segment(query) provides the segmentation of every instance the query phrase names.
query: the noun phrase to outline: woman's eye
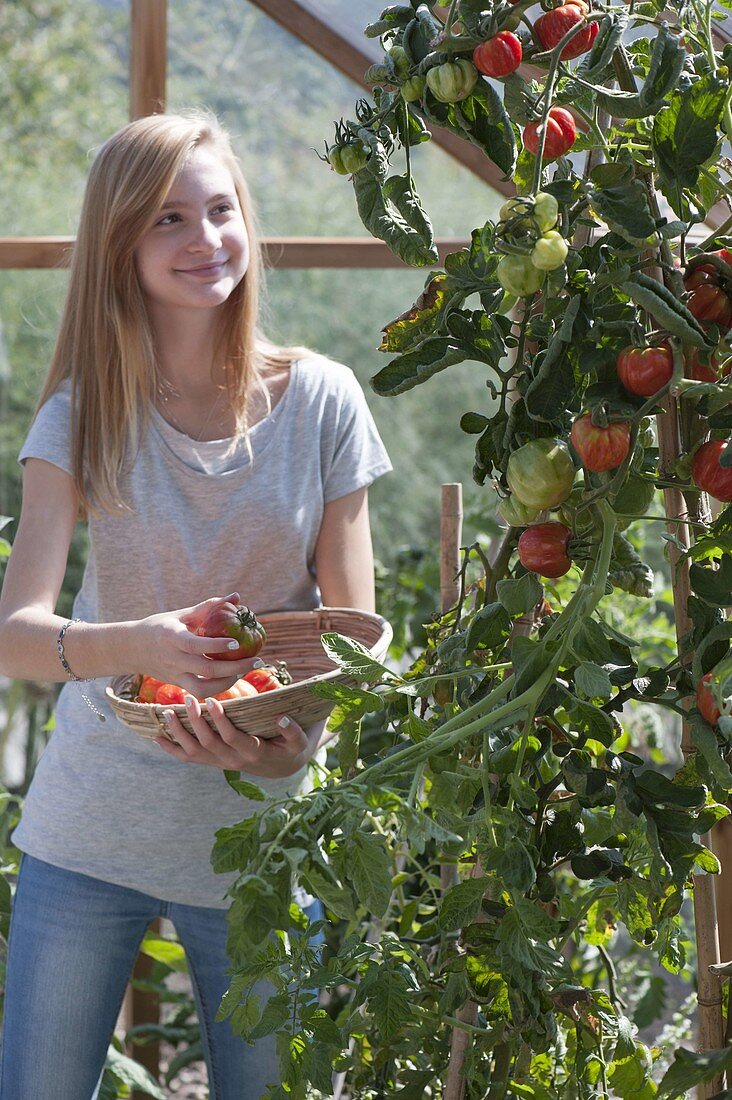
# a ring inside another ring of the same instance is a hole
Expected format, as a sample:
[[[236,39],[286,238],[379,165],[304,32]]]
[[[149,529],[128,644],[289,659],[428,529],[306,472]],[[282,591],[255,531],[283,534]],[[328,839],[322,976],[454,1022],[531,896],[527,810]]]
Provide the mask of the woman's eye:
[[[165,216],[159,220],[156,224],[161,225],[171,224],[170,219],[179,218],[178,214],[173,213]]]
[[[222,203],[214,209],[213,213],[229,212],[233,209],[232,204],[228,203]]]

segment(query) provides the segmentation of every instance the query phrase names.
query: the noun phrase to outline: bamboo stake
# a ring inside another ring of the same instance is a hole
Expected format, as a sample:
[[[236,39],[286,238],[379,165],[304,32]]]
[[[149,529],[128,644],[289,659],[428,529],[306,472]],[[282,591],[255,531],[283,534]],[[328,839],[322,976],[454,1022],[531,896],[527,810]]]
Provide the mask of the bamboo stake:
[[[702,1050],[721,1049],[725,1044],[722,1010],[722,993],[720,981],[708,968],[719,961],[719,947],[714,881],[711,875],[694,875],[693,880],[693,899],[697,953],[698,1046]],[[691,593],[688,558],[682,558],[682,551],[671,540],[669,550],[677,641],[679,645],[692,626],[688,613],[688,600]],[[672,475],[674,463],[681,452],[677,401],[669,397],[664,402],[665,411],[657,417],[661,477],[665,479]],[[680,490],[666,487],[663,491],[668,530],[686,549],[689,544],[689,525],[675,521],[695,518]],[[722,1075],[699,1087],[698,1096],[702,1100],[713,1097],[723,1089]],[[691,742],[689,722],[683,720],[681,750],[685,758],[696,750]],[[702,844],[710,845],[709,833],[700,838]]]

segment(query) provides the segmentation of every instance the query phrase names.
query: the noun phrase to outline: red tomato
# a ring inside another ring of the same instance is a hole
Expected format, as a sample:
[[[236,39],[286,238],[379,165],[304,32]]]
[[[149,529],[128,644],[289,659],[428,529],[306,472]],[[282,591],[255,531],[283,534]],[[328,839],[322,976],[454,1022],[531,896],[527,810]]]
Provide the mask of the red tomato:
[[[158,689],[162,686],[164,682],[147,675],[143,675],[137,699],[137,701],[145,703],[154,703]]]
[[[257,655],[266,641],[266,633],[254,614],[248,607],[227,602],[216,605],[207,615],[194,632],[199,636],[216,638],[229,637],[239,642],[239,648],[234,651],[205,655],[218,660],[236,661]]]
[[[522,59],[522,46],[518,37],[510,31],[503,30],[488,40],[479,44],[473,51],[472,59],[475,66],[480,72],[489,77],[498,78],[504,77],[515,71],[519,66]]]
[[[626,422],[614,422],[603,428],[593,424],[591,414],[587,413],[574,421],[571,431],[571,441],[585,468],[593,472],[603,472],[617,468],[627,456],[630,444],[630,425]]]
[[[518,555],[522,565],[528,570],[550,578],[557,578],[566,574],[571,567],[572,562],[567,549],[572,532],[567,526],[559,522],[546,522],[530,526],[521,534],[518,543]]]
[[[162,705],[179,704],[184,704],[186,693],[182,688],[172,684],[167,683],[163,683],[158,689],[155,696],[154,702]]]
[[[544,50],[550,50],[557,46],[566,33],[584,19],[589,10],[588,5],[581,0],[567,0],[567,2],[540,16],[534,23],[534,31]],[[600,26],[595,20],[586,24],[584,30],[578,32],[563,48],[560,55],[562,60],[572,59],[590,50]]]
[[[710,680],[712,679],[713,673],[709,671],[698,683],[696,691],[697,705],[702,717],[711,724],[715,725],[719,720],[721,713],[717,706],[711,689],[708,685]]]
[[[729,329],[732,325],[732,300],[721,286],[705,278],[706,272],[697,268],[685,285],[690,292],[685,305],[704,328],[714,324],[718,325],[723,329]]]
[[[636,396],[649,397],[656,393],[671,380],[673,372],[673,356],[670,344],[666,342],[656,347],[637,348],[631,346],[624,349],[619,353],[617,364],[618,377],[625,388]]]
[[[245,680],[249,682],[255,689],[259,693],[275,690],[283,686],[271,669],[265,667],[252,670],[245,675]]]
[[[574,118],[566,109],[559,107],[551,107],[548,113],[545,141],[542,160],[553,160],[565,154],[574,144],[577,134]],[[525,148],[534,155],[538,154],[540,121],[529,123],[525,128],[523,134],[523,143]]]
[[[727,445],[727,441],[709,440],[696,451],[692,461],[692,477],[695,484],[701,489],[717,500],[724,503],[732,502],[732,467],[722,467],[719,460]]]

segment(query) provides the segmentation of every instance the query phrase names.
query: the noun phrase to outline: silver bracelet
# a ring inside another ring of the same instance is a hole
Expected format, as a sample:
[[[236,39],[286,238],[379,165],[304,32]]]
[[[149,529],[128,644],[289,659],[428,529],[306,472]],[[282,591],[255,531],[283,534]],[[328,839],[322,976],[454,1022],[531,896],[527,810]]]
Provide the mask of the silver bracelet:
[[[79,677],[74,673],[65,657],[63,640],[69,628],[72,624],[81,622],[80,618],[72,618],[65,623],[60,630],[57,639],[56,646],[60,661],[64,670],[71,681],[81,684],[90,682],[90,678],[85,679]],[[81,696],[87,705],[102,723],[106,721],[106,717],[93,702],[85,691],[81,690]]]

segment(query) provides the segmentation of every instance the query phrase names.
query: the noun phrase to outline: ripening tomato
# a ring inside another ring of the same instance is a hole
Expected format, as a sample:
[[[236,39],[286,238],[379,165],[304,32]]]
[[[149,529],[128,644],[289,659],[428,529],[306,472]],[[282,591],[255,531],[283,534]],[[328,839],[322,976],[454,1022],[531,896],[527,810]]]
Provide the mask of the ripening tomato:
[[[534,23],[534,32],[544,50],[551,50],[555,48],[567,32],[584,20],[589,11],[588,5],[581,0],[566,0],[566,2],[540,16]],[[587,23],[584,29],[577,32],[561,51],[561,59],[565,61],[577,57],[591,48],[600,26],[595,20]]]
[[[659,346],[640,348],[628,346],[619,353],[617,361],[617,370],[620,381],[628,391],[638,396],[649,397],[656,393],[669,382],[673,374],[673,353],[669,343],[665,342]]]
[[[710,440],[701,445],[694,455],[692,462],[692,478],[697,487],[706,492],[715,499],[724,503],[732,502],[732,467],[724,467],[720,465],[720,458],[727,446],[728,441]]]
[[[478,71],[489,77],[500,78],[507,76],[518,68],[522,59],[522,47],[520,39],[511,31],[503,30],[486,41],[479,44],[473,51],[472,58],[474,64]]]
[[[145,703],[154,703],[157,692],[164,682],[147,675],[143,674],[138,694],[137,701]]]
[[[711,689],[709,683],[713,676],[713,672],[708,672],[698,683],[696,691],[697,705],[702,717],[710,724],[715,725],[719,720],[721,716],[721,712],[718,708]]]
[[[707,327],[713,324],[719,325],[722,329],[728,329],[732,327],[732,299],[721,286],[709,281],[701,282],[696,279],[698,272],[697,268],[689,282],[685,282],[689,295],[685,304],[694,317],[698,320],[703,327]]]
[[[167,683],[162,683],[158,689],[155,696],[154,702],[158,704],[167,705],[173,704],[176,705],[181,705],[185,703],[186,692],[181,687]]]
[[[539,513],[540,509],[529,507],[523,504],[514,495],[509,495],[502,500],[498,506],[498,511],[501,516],[510,526],[517,527],[526,526],[535,520]]]
[[[257,655],[266,641],[266,632],[252,611],[246,606],[226,602],[215,605],[194,632],[199,636],[216,638],[229,637],[239,642],[239,648],[234,651],[205,655],[214,659],[236,661]]]
[[[238,680],[229,689],[214,696],[215,699],[223,701],[230,699],[251,696],[258,694],[256,690],[251,684],[247,683],[246,679],[243,678]]]
[[[561,266],[565,261],[568,254],[568,245],[561,233],[555,230],[549,230],[538,239],[531,254],[531,261],[538,270],[551,271]]]
[[[614,422],[605,427],[601,427],[592,423],[592,416],[588,413],[575,420],[572,426],[570,437],[573,446],[586,469],[598,473],[617,468],[627,456],[630,445],[630,425],[626,422]]]
[[[545,522],[528,527],[521,535],[518,542],[518,555],[522,565],[527,569],[540,575],[552,578],[559,578],[568,572],[572,564],[568,551],[568,545],[572,532],[567,526],[559,522]]]
[[[509,487],[515,498],[523,505],[540,510],[554,507],[564,502],[571,493],[575,475],[575,468],[568,449],[562,440],[544,437],[526,443],[511,454],[508,461],[506,475]]]
[[[534,266],[530,256],[524,255],[510,254],[501,257],[496,270],[496,278],[504,290],[518,298],[530,295],[539,291],[545,280],[545,272]]]
[[[287,668],[286,662],[282,661],[274,664],[266,664],[262,663],[245,674],[244,680],[254,686],[259,693],[278,689],[292,682],[292,678]]]
[[[566,154],[573,145],[576,139],[577,133],[575,121],[569,111],[561,107],[551,107],[548,113],[544,146],[542,160],[552,160]],[[538,154],[540,121],[528,123],[523,132],[523,143],[525,148],[534,155]]]

